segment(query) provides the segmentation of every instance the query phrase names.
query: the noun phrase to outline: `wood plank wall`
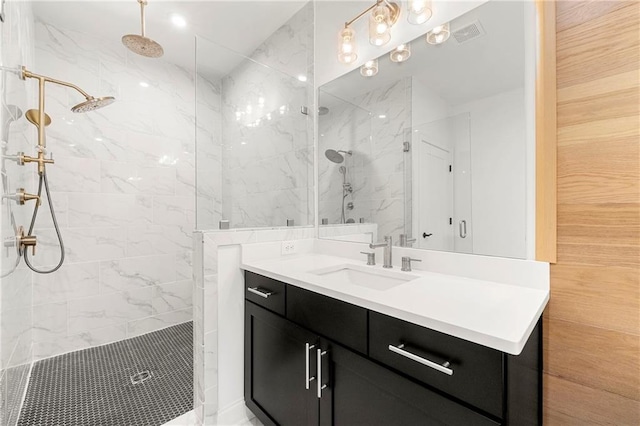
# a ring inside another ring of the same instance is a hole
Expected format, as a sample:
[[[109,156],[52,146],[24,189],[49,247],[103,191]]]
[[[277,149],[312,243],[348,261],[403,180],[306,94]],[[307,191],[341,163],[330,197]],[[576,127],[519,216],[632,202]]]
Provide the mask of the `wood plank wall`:
[[[640,425],[640,2],[636,0],[626,2],[601,0],[583,1],[559,0],[556,9],[557,39],[557,221],[557,263],[551,267],[551,297],[545,320],[544,416],[546,425]]]

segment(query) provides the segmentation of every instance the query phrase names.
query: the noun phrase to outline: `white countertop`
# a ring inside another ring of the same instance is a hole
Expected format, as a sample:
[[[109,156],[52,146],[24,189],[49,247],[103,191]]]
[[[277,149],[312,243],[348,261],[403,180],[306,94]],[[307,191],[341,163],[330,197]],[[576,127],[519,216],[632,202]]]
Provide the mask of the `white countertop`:
[[[549,289],[540,289],[418,270],[414,270],[406,274],[415,275],[419,278],[389,289],[381,291],[350,284],[339,284],[330,278],[315,274],[310,271],[346,264],[363,265],[367,263],[348,258],[315,253],[297,255],[261,260],[243,259],[241,266],[243,269],[359,306],[514,355],[519,355],[549,300]],[[381,265],[367,267],[383,270]],[[394,267],[393,272],[402,273],[398,267]]]

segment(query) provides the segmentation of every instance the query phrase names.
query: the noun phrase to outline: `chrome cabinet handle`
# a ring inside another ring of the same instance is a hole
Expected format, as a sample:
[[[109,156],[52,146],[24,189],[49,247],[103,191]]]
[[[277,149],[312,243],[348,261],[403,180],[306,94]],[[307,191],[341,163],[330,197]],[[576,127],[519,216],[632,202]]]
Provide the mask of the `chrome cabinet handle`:
[[[388,349],[393,352],[403,356],[421,364],[427,366],[450,376],[454,373],[453,369],[447,368],[450,366],[450,362],[444,362],[443,364],[439,364],[414,354],[403,349],[405,344],[398,345],[400,346],[389,345]]]
[[[258,287],[253,287],[252,289],[250,286],[247,290],[252,293],[262,297],[266,299],[267,298],[273,294],[272,292],[266,291],[263,290]]]
[[[461,220],[459,223],[459,233],[461,238],[466,238],[467,234],[467,231],[466,220]]]
[[[311,345],[308,343],[306,343],[305,346],[306,369],[305,374],[305,385],[307,390],[311,389],[310,388],[310,382],[314,380],[316,378],[314,377],[310,377],[310,355],[309,355],[311,348],[312,350],[315,346],[316,345]]]
[[[326,388],[327,386],[328,385],[322,383],[322,356],[326,355],[328,351],[322,351],[321,349],[317,349],[317,396],[318,398],[322,398],[322,390]]]

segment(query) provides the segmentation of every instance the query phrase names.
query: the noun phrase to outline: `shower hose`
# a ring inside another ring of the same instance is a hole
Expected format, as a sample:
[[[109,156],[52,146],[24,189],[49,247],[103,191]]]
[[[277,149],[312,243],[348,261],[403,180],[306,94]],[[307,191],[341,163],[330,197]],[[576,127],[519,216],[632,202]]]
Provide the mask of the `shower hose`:
[[[51,269],[47,270],[41,270],[34,267],[29,260],[28,250],[25,247],[24,254],[25,262],[30,269],[36,273],[47,274],[57,271],[62,265],[65,259],[65,248],[51,199],[46,170],[40,175],[37,194],[40,200],[41,200],[43,184],[44,186],[50,211],[60,248],[60,259],[57,265]],[[27,235],[31,236],[34,228],[40,203],[36,202],[31,221]]]

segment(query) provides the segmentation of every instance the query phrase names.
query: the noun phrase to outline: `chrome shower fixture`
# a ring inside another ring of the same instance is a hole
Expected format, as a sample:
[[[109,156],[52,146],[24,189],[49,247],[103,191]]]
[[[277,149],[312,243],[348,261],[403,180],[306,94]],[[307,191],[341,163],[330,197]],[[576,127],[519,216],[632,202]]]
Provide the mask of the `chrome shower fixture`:
[[[145,36],[145,20],[144,9],[147,4],[147,0],[137,0],[141,8],[141,35],[133,34],[129,34],[122,37],[122,43],[131,51],[139,55],[152,58],[158,58],[163,56],[164,51],[161,45],[155,41]]]
[[[326,158],[335,163],[338,164],[342,163],[344,160],[344,156],[340,153],[343,153],[349,156],[353,155],[351,150],[347,151],[341,150],[326,149],[325,154]]]

